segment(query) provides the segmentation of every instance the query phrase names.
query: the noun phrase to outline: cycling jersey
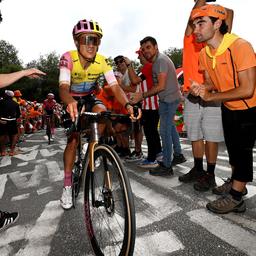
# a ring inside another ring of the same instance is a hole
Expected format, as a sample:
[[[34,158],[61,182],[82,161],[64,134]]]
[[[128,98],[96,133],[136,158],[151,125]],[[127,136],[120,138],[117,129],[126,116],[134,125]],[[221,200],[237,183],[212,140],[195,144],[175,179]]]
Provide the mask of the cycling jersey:
[[[79,60],[78,51],[74,50],[63,54],[60,60],[60,69],[59,84],[68,84],[70,87],[70,92],[72,96],[82,96],[93,93],[96,88],[98,80],[103,74],[109,86],[118,83],[114,75],[112,68],[109,64],[107,58],[97,53],[94,62],[90,64],[88,68],[86,69],[83,68]]]
[[[43,103],[43,106],[44,110],[48,111],[49,110],[53,110],[54,109],[56,105],[56,101],[53,99],[54,100],[45,99]]]

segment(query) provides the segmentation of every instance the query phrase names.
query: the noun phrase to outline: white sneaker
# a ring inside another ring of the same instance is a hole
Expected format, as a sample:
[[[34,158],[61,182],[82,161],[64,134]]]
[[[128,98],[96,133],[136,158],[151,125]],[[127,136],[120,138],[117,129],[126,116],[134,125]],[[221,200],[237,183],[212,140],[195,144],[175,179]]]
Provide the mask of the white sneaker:
[[[62,208],[66,210],[69,209],[73,206],[72,197],[72,188],[71,186],[67,186],[63,188],[63,191],[62,196],[60,200],[60,205],[61,203]]]

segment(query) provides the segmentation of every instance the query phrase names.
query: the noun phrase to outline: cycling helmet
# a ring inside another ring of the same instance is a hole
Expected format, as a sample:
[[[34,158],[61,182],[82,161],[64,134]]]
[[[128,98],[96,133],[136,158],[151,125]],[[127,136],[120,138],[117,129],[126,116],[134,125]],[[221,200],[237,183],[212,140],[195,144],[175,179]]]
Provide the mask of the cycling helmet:
[[[52,93],[48,93],[48,95],[46,96],[54,98],[54,94]]]
[[[73,37],[76,37],[78,34],[83,33],[95,33],[99,35],[101,39],[103,37],[103,33],[101,28],[100,27],[97,22],[90,20],[90,21],[85,19],[83,20],[81,20],[74,26],[72,34],[73,34]]]

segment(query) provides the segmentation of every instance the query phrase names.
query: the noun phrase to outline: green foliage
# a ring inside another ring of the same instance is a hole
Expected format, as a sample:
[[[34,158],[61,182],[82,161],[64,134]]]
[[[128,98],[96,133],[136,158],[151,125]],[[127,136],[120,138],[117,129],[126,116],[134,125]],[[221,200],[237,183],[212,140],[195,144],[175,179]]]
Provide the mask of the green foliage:
[[[3,40],[0,40],[0,72],[3,73],[7,73],[17,71],[22,69],[21,61],[19,60],[18,56],[18,52],[14,46],[7,42]]]
[[[59,101],[58,84],[58,79],[59,71],[58,66],[59,60],[59,56],[54,52],[49,53],[44,56],[40,56],[39,60],[34,60],[29,63],[24,67],[18,57],[18,52],[14,46],[3,40],[0,40],[0,73],[9,73],[21,70],[23,69],[35,67],[45,72],[47,76],[40,79],[32,79],[24,77],[9,87],[10,90],[14,90],[18,89],[22,92],[23,98],[32,101],[36,100],[41,103],[46,97],[49,92],[55,93],[57,101]]]
[[[39,60],[34,60],[31,62],[27,64],[26,68],[35,67],[43,71],[47,74],[47,76],[39,80],[37,80],[37,84],[34,88],[29,88],[34,92],[33,96],[39,101],[41,101],[46,98],[46,95],[50,92],[54,93],[56,97],[56,100],[59,101],[58,86],[59,71],[58,66],[60,57],[55,53],[57,52],[52,52],[43,56],[40,56]]]
[[[173,61],[173,62],[176,68],[181,67],[182,65],[182,49],[172,48],[172,47],[167,50],[163,52]]]

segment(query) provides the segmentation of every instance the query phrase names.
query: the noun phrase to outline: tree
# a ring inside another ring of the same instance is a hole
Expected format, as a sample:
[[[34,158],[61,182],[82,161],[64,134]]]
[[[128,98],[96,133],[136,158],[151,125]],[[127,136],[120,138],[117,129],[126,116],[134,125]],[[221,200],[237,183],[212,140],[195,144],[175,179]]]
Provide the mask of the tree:
[[[43,71],[47,74],[47,76],[36,81],[38,85],[34,85],[33,81],[32,80],[30,85],[29,83],[26,87],[29,91],[30,96],[31,96],[31,92],[33,92],[33,96],[37,101],[41,101],[46,98],[46,95],[50,92],[54,93],[56,97],[57,101],[59,101],[58,88],[59,71],[58,66],[60,57],[55,53],[57,52],[52,52],[43,56],[40,56],[39,60],[34,60],[27,64],[26,68],[35,67]]]
[[[171,47],[167,50],[163,52],[173,61],[173,62],[176,68],[181,67],[182,65],[182,49],[179,49]]]
[[[4,40],[0,40],[0,72],[3,73],[7,73],[17,71],[22,69],[22,63],[18,57],[18,52],[14,46]]]

